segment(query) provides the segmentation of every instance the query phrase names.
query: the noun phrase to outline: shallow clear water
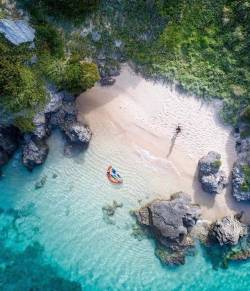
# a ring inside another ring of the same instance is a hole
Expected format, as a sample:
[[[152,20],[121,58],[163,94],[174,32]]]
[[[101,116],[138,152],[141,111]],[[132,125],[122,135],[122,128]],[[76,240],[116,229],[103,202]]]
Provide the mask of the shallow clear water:
[[[5,176],[0,182],[0,206],[3,210],[0,216],[0,231],[2,244],[0,255],[0,274],[9,274],[8,280],[0,280],[0,290],[29,290],[29,280],[31,269],[38,274],[40,287],[46,278],[55,276],[54,272],[67,280],[75,281],[81,284],[83,290],[249,290],[250,278],[250,262],[238,264],[233,264],[226,270],[220,269],[214,270],[210,262],[198,246],[196,256],[188,258],[186,265],[176,268],[163,267],[154,255],[154,243],[147,239],[140,241],[136,240],[131,234],[134,221],[129,214],[130,210],[139,207],[140,198],[144,202],[153,198],[168,182],[168,178],[157,175],[126,149],[125,145],[121,144],[114,146],[112,141],[104,139],[106,134],[95,136],[89,149],[84,153],[72,158],[63,157],[63,142],[59,134],[55,133],[50,140],[50,154],[44,166],[30,173],[20,165],[18,153],[4,170]],[[108,183],[105,173],[108,164],[116,166],[125,178],[124,185],[116,187]],[[118,209],[112,219],[113,223],[109,224],[103,219],[102,206],[110,203],[114,200],[123,203],[123,207]],[[31,245],[37,241],[44,251],[38,251],[39,255],[34,256],[34,251],[22,252],[26,247]],[[77,290],[74,285],[67,285],[64,281],[51,290]],[[45,185],[39,189],[35,189],[35,183],[45,176],[47,177]],[[6,269],[10,263],[18,265],[11,274]],[[6,258],[4,251],[16,258]],[[45,284],[42,290],[50,290]],[[20,278],[25,271],[27,276]],[[31,261],[28,256],[33,256]]]

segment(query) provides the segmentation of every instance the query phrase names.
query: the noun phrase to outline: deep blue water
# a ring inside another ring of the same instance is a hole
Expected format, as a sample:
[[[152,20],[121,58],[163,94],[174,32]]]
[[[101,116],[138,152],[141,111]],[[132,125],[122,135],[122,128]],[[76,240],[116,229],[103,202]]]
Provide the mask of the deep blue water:
[[[132,235],[133,218],[129,214],[129,210],[138,207],[138,199],[146,201],[154,185],[154,181],[147,179],[149,169],[142,169],[142,165],[138,162],[129,158],[129,153],[121,146],[112,148],[111,140],[101,143],[93,143],[87,152],[73,158],[67,158],[63,156],[61,136],[54,134],[51,140],[51,150],[47,161],[44,166],[30,173],[20,164],[19,152],[4,170],[5,176],[0,182],[0,233],[1,237],[0,260],[0,290],[78,290],[81,286],[83,290],[250,290],[250,262],[231,264],[228,269],[214,269],[210,260],[198,245],[195,256],[188,258],[186,265],[176,268],[164,267],[154,255],[154,242],[147,239],[138,242]],[[107,182],[105,175],[105,167],[111,162],[118,167],[122,173],[126,173],[126,183],[121,187],[115,188]],[[123,207],[118,209],[110,225],[103,219],[102,206],[115,200],[123,203]],[[43,178],[47,181],[41,189],[35,189],[35,184]],[[113,156],[110,160],[108,153],[112,149]],[[126,172],[127,167],[130,171]]]

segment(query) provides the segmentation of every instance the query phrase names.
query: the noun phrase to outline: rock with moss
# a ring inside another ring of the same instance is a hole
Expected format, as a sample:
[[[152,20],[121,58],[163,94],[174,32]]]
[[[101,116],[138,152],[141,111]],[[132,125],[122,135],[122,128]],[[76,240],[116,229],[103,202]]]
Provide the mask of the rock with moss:
[[[198,167],[199,171],[199,180],[201,184],[204,191],[213,194],[217,194],[222,192],[222,191],[225,187],[227,183],[226,175],[224,171],[220,170],[221,164],[221,156],[218,152],[210,151],[206,156],[202,157],[199,161]]]
[[[199,206],[192,204],[190,196],[182,191],[171,196],[170,200],[155,200],[136,211],[136,217],[138,222],[149,230],[158,243],[164,247],[172,255],[182,253],[187,253],[193,243],[190,234],[192,229],[200,217],[201,214]]]
[[[236,218],[237,217],[226,216],[225,218],[219,219],[213,223],[211,224],[208,236],[211,241],[217,243],[221,246],[228,245],[237,245],[240,239],[247,234],[247,227]]]
[[[245,160],[244,161],[240,161],[238,160],[234,165],[232,172],[232,194],[237,201],[245,201],[250,200],[250,163]]]

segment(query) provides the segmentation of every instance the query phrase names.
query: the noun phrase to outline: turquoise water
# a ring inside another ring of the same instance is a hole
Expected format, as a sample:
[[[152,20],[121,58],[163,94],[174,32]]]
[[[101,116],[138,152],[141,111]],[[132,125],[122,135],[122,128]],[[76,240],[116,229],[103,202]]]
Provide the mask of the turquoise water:
[[[63,142],[59,134],[54,134],[50,140],[51,151],[45,165],[29,174],[20,164],[19,152],[4,170],[5,176],[0,182],[0,231],[1,239],[0,262],[0,290],[30,290],[32,277],[41,290],[78,290],[80,284],[83,290],[249,290],[250,282],[250,261],[239,264],[233,264],[226,270],[220,269],[214,270],[210,261],[201,248],[197,247],[197,255],[188,258],[186,265],[176,268],[164,267],[154,255],[154,243],[147,239],[138,242],[131,234],[134,222],[128,211],[139,207],[140,198],[144,202],[152,199],[152,194],[168,181],[161,181],[162,177],[152,174],[151,170],[143,167],[142,163],[126,150],[125,145],[114,146],[111,141],[106,140],[101,136],[96,137],[87,152],[72,158],[63,157]],[[116,166],[122,174],[126,173],[124,185],[116,187],[108,183],[105,174],[106,167],[111,163]],[[102,206],[111,203],[114,199],[123,203],[123,207],[117,209],[112,225],[103,220]],[[35,189],[35,183],[46,176],[46,183],[41,189]]]

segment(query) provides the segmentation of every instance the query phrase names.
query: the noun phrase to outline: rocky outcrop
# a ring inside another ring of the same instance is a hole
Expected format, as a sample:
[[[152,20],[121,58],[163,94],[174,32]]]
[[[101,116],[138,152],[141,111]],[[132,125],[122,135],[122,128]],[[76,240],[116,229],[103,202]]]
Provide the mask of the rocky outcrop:
[[[164,261],[171,264],[174,263],[178,264],[185,261],[186,251],[193,245],[192,240],[189,234],[193,227],[196,223],[200,216],[200,208],[196,205],[191,204],[191,199],[189,195],[180,191],[179,193],[172,195],[170,200],[155,200],[140,209],[136,213],[137,221],[142,225],[148,228],[155,238],[158,244],[164,248],[166,252],[164,254]],[[176,260],[173,262],[173,257]]]
[[[17,20],[4,19],[0,20],[0,33],[3,33],[4,35],[12,44],[17,45],[28,42],[33,42],[33,41],[35,37],[35,30],[31,27],[29,25],[26,20]]]
[[[245,201],[250,200],[250,125],[245,123],[241,122],[235,130],[236,145],[236,149],[238,157],[233,167],[232,172],[232,194],[237,201]]]
[[[24,139],[24,144],[22,150],[22,159],[23,165],[29,169],[29,170],[33,170],[33,168],[39,165],[43,164],[47,157],[49,150],[48,145],[47,145],[45,140],[43,139],[35,139],[30,135],[26,135]]]
[[[221,192],[225,187],[227,183],[226,175],[224,171],[220,170],[219,170],[221,166],[221,156],[218,152],[210,151],[206,156],[202,157],[199,161],[198,167],[199,173],[199,180],[201,184],[204,191],[213,194],[217,194]]]
[[[4,126],[0,125],[0,173],[1,171],[1,167],[7,163],[8,161],[12,156],[18,147],[18,145],[20,137],[20,133],[18,129],[16,127],[12,126]]]
[[[71,156],[77,146],[77,151],[81,150],[89,144],[92,134],[88,126],[77,120],[77,112],[75,104],[75,97],[63,91],[58,92],[54,86],[48,86],[48,91],[50,98],[50,100],[45,107],[44,111],[37,113],[33,120],[35,127],[34,131],[30,134],[26,134],[24,140],[22,149],[23,163],[30,171],[35,167],[42,164],[45,160],[49,151],[46,141],[50,134],[52,129],[60,129],[64,135],[66,143],[64,152],[69,156]]]
[[[228,216],[218,220],[214,223],[211,226],[209,232],[209,239],[218,243],[222,246],[225,245],[235,245],[239,242],[240,238],[247,234],[247,227],[234,217],[233,217]]]
[[[89,127],[84,125],[81,123],[77,121],[78,122],[73,122],[67,123],[63,126],[63,130],[70,143],[72,143],[79,144],[83,146],[87,146],[89,144],[92,134]]]
[[[234,165],[233,169],[232,170],[232,194],[238,202],[239,201],[245,201],[250,200],[250,164],[249,164],[245,161],[240,161],[238,160]]]

